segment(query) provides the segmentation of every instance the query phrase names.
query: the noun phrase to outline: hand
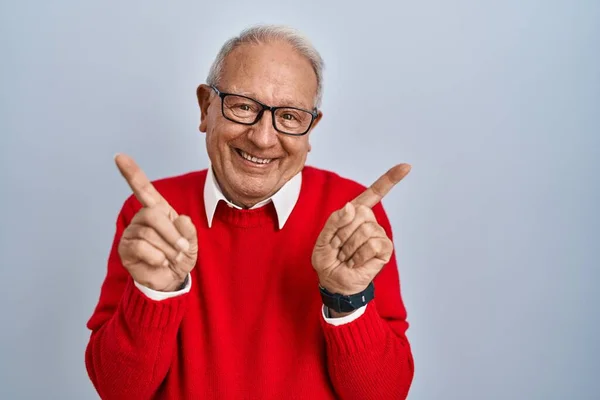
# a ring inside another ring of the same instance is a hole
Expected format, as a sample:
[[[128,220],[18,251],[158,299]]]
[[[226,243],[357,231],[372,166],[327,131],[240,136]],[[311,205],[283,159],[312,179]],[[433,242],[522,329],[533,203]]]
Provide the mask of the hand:
[[[410,172],[411,167],[407,164],[399,164],[388,171],[360,195],[330,216],[318,238],[312,254],[312,264],[318,275],[321,286],[333,293],[348,295],[358,293],[364,290],[390,259],[393,251],[393,243],[387,236],[383,227],[378,224],[372,209],[392,188]]]
[[[115,156],[116,165],[143,207],[139,210],[123,233],[118,247],[118,251],[123,265],[136,282],[151,289],[159,291],[176,291],[182,286],[188,273],[193,269],[196,263],[198,251],[198,244],[196,230],[194,225],[188,216],[178,215],[175,211],[153,186],[144,173],[131,158],[122,154]]]

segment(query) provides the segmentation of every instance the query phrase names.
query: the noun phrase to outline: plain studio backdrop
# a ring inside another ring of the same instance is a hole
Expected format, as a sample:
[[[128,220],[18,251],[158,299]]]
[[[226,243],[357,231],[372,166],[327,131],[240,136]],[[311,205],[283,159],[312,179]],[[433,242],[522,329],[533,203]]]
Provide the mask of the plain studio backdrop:
[[[203,134],[199,134],[195,87],[205,80],[211,62],[224,41],[252,23],[283,23],[297,27],[310,37],[326,61],[323,121],[313,133],[308,163],[369,184],[395,163],[410,162],[414,171],[383,200],[392,222],[417,371],[409,399],[506,400],[596,399],[600,397],[599,186],[600,159],[600,3],[596,1],[505,0],[501,2],[469,1],[319,1],[287,2],[258,0],[241,2],[29,0],[0,3],[0,211],[0,399],[97,399],[84,367],[84,351],[90,334],[85,325],[98,299],[118,210],[130,192],[111,159],[116,152],[131,153],[152,180],[208,167]]]

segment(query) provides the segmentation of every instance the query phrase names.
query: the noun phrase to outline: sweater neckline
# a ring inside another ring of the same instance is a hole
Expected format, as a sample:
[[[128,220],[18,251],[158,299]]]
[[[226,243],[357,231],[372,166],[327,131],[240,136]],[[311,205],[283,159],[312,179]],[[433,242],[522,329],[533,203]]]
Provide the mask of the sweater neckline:
[[[257,209],[239,209],[227,205],[225,201],[220,200],[217,205],[214,218],[219,220],[227,224],[242,228],[249,228],[265,226],[271,226],[275,229],[278,229],[278,217],[273,202],[271,202]]]

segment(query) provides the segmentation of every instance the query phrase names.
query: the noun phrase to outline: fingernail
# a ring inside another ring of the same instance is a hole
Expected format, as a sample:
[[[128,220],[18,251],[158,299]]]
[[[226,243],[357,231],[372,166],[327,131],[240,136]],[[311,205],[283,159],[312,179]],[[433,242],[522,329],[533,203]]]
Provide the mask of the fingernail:
[[[117,153],[113,156],[113,160],[117,160],[116,159],[120,154],[121,153]]]
[[[176,256],[175,261],[177,263],[178,263],[182,261],[184,257],[184,253],[182,252],[181,252]]]
[[[331,242],[331,246],[335,249],[339,248],[339,247],[341,243],[341,239],[338,238],[340,237],[335,236],[334,237]]]
[[[180,250],[184,252],[188,251],[190,246],[189,242],[185,238],[181,237],[177,240],[176,245]]]
[[[340,251],[338,254],[338,257],[337,257],[339,261],[344,262],[346,258],[345,254],[344,253]]]
[[[353,267],[355,263],[353,259],[350,259],[347,263],[348,267],[353,268]]]
[[[167,267],[169,266],[169,262],[168,259],[165,259],[162,264],[162,266],[166,268]]]

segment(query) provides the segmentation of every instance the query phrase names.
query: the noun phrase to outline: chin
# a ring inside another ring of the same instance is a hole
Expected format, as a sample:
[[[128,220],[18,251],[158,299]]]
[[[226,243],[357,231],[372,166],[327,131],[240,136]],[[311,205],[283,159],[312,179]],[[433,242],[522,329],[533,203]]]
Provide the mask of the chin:
[[[226,174],[228,183],[227,188],[230,196],[234,197],[235,200],[245,203],[251,200],[261,200],[270,196],[272,191],[272,186],[268,177],[258,177],[245,174],[238,171],[230,171],[230,174]]]
[[[251,182],[259,179],[255,178],[251,178],[245,180],[238,185],[237,184],[236,190],[239,194],[246,198],[257,199],[262,199],[270,196],[272,191],[269,186],[271,185],[265,185],[266,182]]]

